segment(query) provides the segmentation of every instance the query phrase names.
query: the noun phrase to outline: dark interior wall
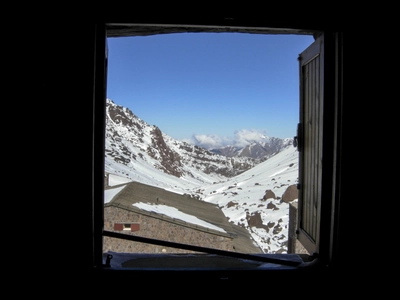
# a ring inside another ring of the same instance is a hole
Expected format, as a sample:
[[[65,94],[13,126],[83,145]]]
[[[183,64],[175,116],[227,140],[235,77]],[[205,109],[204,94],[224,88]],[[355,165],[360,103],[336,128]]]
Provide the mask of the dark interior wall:
[[[65,272],[67,267],[75,266],[82,270],[92,268],[92,200],[93,191],[92,180],[93,170],[92,166],[93,156],[92,150],[94,113],[93,108],[93,96],[95,23],[73,23],[69,20],[43,17],[32,27],[31,38],[27,43],[26,35],[19,37],[23,42],[19,49],[23,49],[24,55],[19,59],[25,63],[20,70],[19,90],[28,91],[27,96],[20,98],[21,108],[26,112],[24,137],[21,141],[29,138],[36,141],[28,142],[29,156],[29,169],[35,173],[31,178],[37,188],[44,187],[48,191],[38,196],[33,196],[34,190],[30,188],[25,199],[35,198],[41,203],[27,208],[25,222],[38,212],[42,217],[32,219],[32,235],[35,241],[32,247],[26,248],[31,265],[35,267],[39,266],[43,271],[48,273],[52,279]]]

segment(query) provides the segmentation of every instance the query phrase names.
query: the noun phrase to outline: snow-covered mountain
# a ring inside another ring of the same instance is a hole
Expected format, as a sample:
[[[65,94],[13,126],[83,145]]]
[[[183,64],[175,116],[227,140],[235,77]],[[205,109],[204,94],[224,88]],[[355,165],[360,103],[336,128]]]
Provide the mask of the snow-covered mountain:
[[[113,185],[129,181],[136,181],[161,188],[181,194],[188,194],[197,199],[215,204],[221,209],[229,221],[245,228],[249,231],[253,239],[265,253],[287,253],[289,206],[289,202],[297,201],[298,153],[291,140],[268,139],[272,144],[261,146],[274,151],[260,159],[246,156],[244,149],[236,149],[237,154],[226,156],[223,151],[218,154],[197,146],[175,140],[162,132],[158,127],[150,125],[137,117],[127,108],[117,105],[112,100],[107,99],[106,113],[105,172],[110,175],[107,185]],[[247,148],[253,155],[259,148],[254,143]]]
[[[253,167],[258,164],[260,160],[244,156],[227,158],[226,156],[214,153],[200,147],[176,140],[165,134],[156,126],[148,124],[136,116],[127,108],[114,104],[111,99],[107,99],[106,112],[106,142],[105,146],[106,156],[106,171],[112,173],[115,165],[118,164],[118,169],[122,168],[126,176],[131,176],[131,173],[137,173],[135,170],[142,167],[146,168],[150,166],[160,171],[174,176],[178,178],[186,178],[203,183],[212,182],[216,179],[235,176]]]
[[[288,146],[293,144],[293,138],[289,138],[283,139],[272,137],[266,137],[266,136],[262,139],[257,141],[249,141],[249,144],[243,147],[233,146],[226,146],[221,148],[215,149],[210,149],[211,152],[229,157],[248,157],[256,159],[264,160],[274,155],[279,152],[284,148]]]

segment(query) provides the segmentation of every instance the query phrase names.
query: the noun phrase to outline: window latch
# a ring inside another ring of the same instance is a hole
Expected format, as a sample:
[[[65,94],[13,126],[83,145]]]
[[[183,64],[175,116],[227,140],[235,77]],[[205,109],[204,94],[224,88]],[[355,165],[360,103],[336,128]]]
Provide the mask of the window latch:
[[[107,268],[110,268],[111,266],[110,262],[113,257],[111,254],[107,254],[106,261],[106,262],[103,266]]]

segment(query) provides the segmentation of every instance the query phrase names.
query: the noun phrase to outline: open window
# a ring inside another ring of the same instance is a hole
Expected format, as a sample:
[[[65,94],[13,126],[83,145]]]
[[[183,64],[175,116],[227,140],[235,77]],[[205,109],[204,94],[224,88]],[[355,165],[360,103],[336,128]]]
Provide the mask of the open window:
[[[340,129],[338,125],[339,114],[338,107],[338,80],[335,65],[338,59],[337,46],[339,42],[337,33],[331,33],[327,34],[317,30],[303,29],[283,29],[271,27],[239,27],[231,26],[229,31],[260,33],[314,34],[317,38],[314,43],[299,56],[300,79],[300,116],[296,139],[299,155],[299,202],[296,227],[298,241],[313,255],[312,259],[317,257],[323,260],[326,265],[332,258],[333,244],[335,232],[334,212],[335,200],[335,188],[334,179],[337,171],[335,162],[339,159],[337,151]],[[104,229],[104,170],[99,170],[104,164],[104,140],[105,128],[101,126],[101,122],[105,120],[107,69],[107,35],[118,36],[128,36],[175,32],[196,32],[201,31],[220,32],[227,28],[216,26],[201,26],[154,24],[114,24],[104,24],[98,27],[96,51],[97,55],[96,82],[96,87],[95,91],[97,124],[95,138],[96,167],[98,172],[95,183],[94,216],[93,222],[95,266],[109,266],[109,260],[104,264],[103,245],[104,237],[175,248],[215,255],[264,262],[296,268],[303,263],[296,259],[284,258],[280,255],[255,255],[188,245],[132,235],[128,235]],[[121,221],[117,227],[125,229],[126,221]],[[136,222],[135,229],[141,228]]]

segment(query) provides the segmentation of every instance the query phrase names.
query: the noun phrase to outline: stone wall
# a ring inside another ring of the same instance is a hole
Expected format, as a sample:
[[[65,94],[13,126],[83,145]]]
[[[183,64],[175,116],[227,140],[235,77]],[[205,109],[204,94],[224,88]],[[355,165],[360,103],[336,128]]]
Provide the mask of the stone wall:
[[[117,207],[109,206],[104,208],[104,230],[110,231],[114,231],[126,234],[178,243],[182,243],[197,246],[217,249],[230,251],[234,251],[232,237],[223,233],[221,234],[214,230],[211,230],[181,221],[175,221],[171,218],[156,214],[143,214]],[[150,244],[126,240],[104,236],[103,241],[103,252],[108,251],[130,253],[194,253],[193,251]],[[140,230],[131,232],[130,230],[118,231],[114,230],[114,222],[123,223],[137,223]]]

